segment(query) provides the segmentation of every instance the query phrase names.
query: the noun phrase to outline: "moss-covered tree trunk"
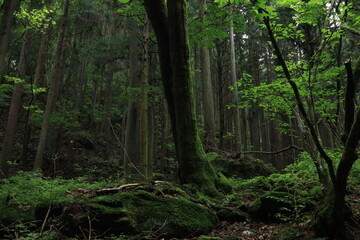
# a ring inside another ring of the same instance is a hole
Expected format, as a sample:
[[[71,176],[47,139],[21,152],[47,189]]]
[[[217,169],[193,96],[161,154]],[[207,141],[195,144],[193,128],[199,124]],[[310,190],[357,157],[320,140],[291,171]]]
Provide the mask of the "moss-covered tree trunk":
[[[196,185],[199,189],[208,194],[216,194],[216,190],[215,186],[216,180],[216,176],[213,169],[207,159],[198,135],[195,112],[194,99],[190,74],[189,55],[186,24],[186,4],[184,0],[168,0],[168,17],[166,16],[165,7],[161,0],[145,0],[144,2],[148,16],[151,22],[157,36],[162,76],[173,132],[178,162],[179,162],[179,174],[181,183],[186,184],[190,183]]]

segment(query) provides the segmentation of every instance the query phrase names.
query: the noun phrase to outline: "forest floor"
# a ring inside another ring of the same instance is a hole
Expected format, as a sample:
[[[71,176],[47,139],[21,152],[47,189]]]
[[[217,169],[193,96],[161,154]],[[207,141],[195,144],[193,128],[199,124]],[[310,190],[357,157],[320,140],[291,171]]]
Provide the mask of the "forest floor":
[[[306,210],[300,218],[304,220],[294,220],[292,215],[287,215],[286,221],[277,221],[272,218],[260,220],[251,216],[245,221],[228,221],[220,220],[207,236],[212,237],[207,239],[238,240],[308,240],[312,239],[311,223],[314,218],[314,211],[319,201],[319,185],[311,165],[304,161],[296,164],[288,171],[269,173],[265,176],[254,174],[258,177],[248,176],[241,178],[229,178],[233,188],[232,192],[225,196],[229,202],[225,204],[221,200],[217,203],[235,211],[250,210],[252,203],[266,193],[281,192],[287,194],[292,193],[291,198],[296,198],[298,208],[303,203],[310,204]],[[8,181],[9,186],[0,186],[0,210],[12,206],[29,208],[33,201],[38,201],[42,196],[29,194],[29,190],[35,192],[39,190],[45,197],[47,192],[66,193],[66,200],[92,196],[93,191],[99,191],[103,188],[111,188],[118,189],[121,185],[114,185],[111,181],[116,180],[118,184],[124,184],[125,180],[117,174],[123,170],[115,161],[105,161],[101,157],[71,148],[69,152],[63,155],[63,159],[57,159],[55,174],[49,172],[44,174],[52,177],[45,177],[39,173],[21,175],[21,171],[14,166],[15,172],[19,171],[19,175]],[[355,216],[360,216],[360,192],[359,179],[356,173],[360,173],[360,166],[357,165],[350,180],[351,186],[347,199],[352,206]],[[244,160],[224,159],[232,164],[228,166],[228,171],[241,171],[246,167],[250,167],[249,163]],[[251,170],[263,167],[257,160],[251,163]],[[173,240],[198,240],[199,236],[184,238],[173,238]],[[223,167],[219,170],[224,172],[225,161],[219,158],[218,166]],[[85,185],[80,186],[76,179],[80,176],[85,179]],[[196,196],[191,196],[184,188],[185,196],[196,200]],[[168,194],[168,198],[177,198],[176,190],[174,195]],[[135,239],[128,235],[129,238],[103,238],[106,239]],[[6,206],[2,206],[2,198],[7,200]],[[33,238],[3,238],[6,239],[24,239],[29,240]],[[64,239],[79,240],[83,238],[62,238]],[[136,188],[125,191],[135,192]],[[20,225],[24,227],[25,223],[20,221]],[[148,193],[156,195],[154,190]],[[1,219],[0,215],[0,233],[1,231]],[[29,235],[34,232],[24,232]],[[282,201],[289,201],[285,197]],[[73,189],[68,192],[69,186]],[[28,192],[24,191],[25,185]],[[12,192],[9,200],[9,192]],[[173,185],[177,188],[182,186]],[[79,154],[74,154],[77,150]],[[290,208],[295,207],[291,204]],[[360,232],[360,220],[359,225]]]

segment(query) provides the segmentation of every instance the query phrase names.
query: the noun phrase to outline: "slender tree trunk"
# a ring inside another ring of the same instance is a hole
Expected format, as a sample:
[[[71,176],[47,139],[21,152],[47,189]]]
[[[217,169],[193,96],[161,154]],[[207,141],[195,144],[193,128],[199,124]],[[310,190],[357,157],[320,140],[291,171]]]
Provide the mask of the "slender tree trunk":
[[[139,144],[139,105],[134,99],[130,99],[128,107],[127,122],[126,126],[125,139],[125,150],[124,163],[125,175],[129,177],[131,175],[139,175],[141,166],[140,158],[138,148]],[[137,39],[138,27],[136,21],[132,19],[131,26],[131,37],[132,41],[130,42],[129,71],[129,85],[133,88],[138,87],[139,83],[139,43]]]
[[[143,35],[144,39],[143,42],[142,65],[141,88],[141,98],[139,110],[140,114],[140,133],[139,137],[140,149],[140,158],[142,165],[142,173],[146,181],[150,181],[152,177],[151,166],[149,159],[149,143],[148,110],[148,89],[149,67],[148,49],[149,33],[149,25],[147,17],[145,17],[144,33]]]
[[[213,148],[217,146],[214,141],[215,137],[215,128],[214,105],[213,90],[211,79],[210,51],[208,47],[200,46],[201,75],[203,87],[203,109],[204,115],[205,137],[204,135],[205,143],[205,148]],[[205,18],[206,0],[199,0],[200,6],[200,11],[199,16],[202,20]]]
[[[34,77],[34,81],[33,83],[34,87],[38,87],[42,85],[42,84],[40,81],[42,71],[43,61],[45,51],[47,35],[47,33],[44,29],[45,32],[43,32],[41,37],[37,60],[35,72]]]
[[[222,59],[223,52],[222,49],[221,42],[217,42],[216,44],[217,54],[217,73],[218,93],[218,98],[219,104],[218,102],[219,108],[218,106],[219,116],[219,149],[224,150],[225,148],[225,142],[224,137],[226,132],[225,131],[225,104],[224,97],[225,93],[224,88],[223,72]]]
[[[231,75],[231,84],[234,88],[233,93],[233,104],[235,104],[235,106],[233,109],[233,120],[235,132],[235,136],[236,146],[235,150],[240,153],[242,147],[241,136],[240,114],[240,112],[238,106],[237,107],[238,101],[238,94],[236,84],[237,80],[236,71],[236,63],[235,52],[234,31],[233,26],[233,22],[231,19],[229,31],[230,39],[230,53]]]
[[[29,28],[25,33],[21,51],[20,56],[18,69],[17,76],[21,82],[15,83],[11,101],[5,133],[3,141],[2,150],[0,157],[0,178],[8,174],[8,167],[7,162],[11,160],[12,152],[18,120],[18,117],[22,101],[21,102],[22,97],[23,87],[25,83],[26,67],[26,62],[27,52],[29,47],[29,43],[31,34],[31,30]]]
[[[3,6],[3,14],[1,18],[0,27],[0,83],[2,83],[4,67],[5,67],[5,62],[6,54],[8,50],[11,32],[13,24],[14,12],[18,4],[18,0],[4,0]]]
[[[66,47],[66,41],[67,22],[69,11],[70,0],[66,0],[64,14],[62,18],[62,22],[60,28],[60,34],[56,51],[54,67],[52,79],[48,93],[43,123],[42,124],[40,136],[36,154],[33,169],[41,169],[46,146],[47,134],[49,129],[50,121],[51,116],[55,108],[58,97],[59,91],[63,76],[64,60],[65,51]]]

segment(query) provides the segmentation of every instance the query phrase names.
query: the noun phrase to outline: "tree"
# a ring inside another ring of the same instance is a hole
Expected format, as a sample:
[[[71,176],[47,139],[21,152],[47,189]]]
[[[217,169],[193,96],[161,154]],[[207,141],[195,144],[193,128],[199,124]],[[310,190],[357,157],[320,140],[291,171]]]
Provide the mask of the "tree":
[[[52,78],[50,86],[48,93],[45,112],[44,113],[44,117],[41,129],[40,137],[33,167],[35,169],[41,169],[43,160],[43,156],[45,151],[46,143],[47,136],[50,124],[50,119],[53,112],[56,106],[63,76],[64,72],[64,63],[66,44],[67,20],[69,15],[70,1],[66,0],[65,4],[64,13],[62,18],[62,22],[60,26],[60,35],[58,40],[56,53],[55,56],[55,64]]]
[[[181,183],[186,184],[195,184],[200,190],[213,195],[217,193],[215,186],[217,180],[213,169],[207,159],[199,138],[197,129],[192,88],[190,74],[189,57],[189,53],[187,41],[186,16],[186,2],[183,0],[171,0],[167,2],[167,7],[168,11],[166,12],[164,3],[160,0],[145,0],[144,3],[146,11],[156,35],[158,46],[162,78],[165,94],[167,100],[169,113],[172,126],[177,158],[179,165],[179,174]]]
[[[200,46],[200,54],[201,70],[201,74],[203,89],[203,105],[204,119],[205,141],[205,146],[211,148],[216,147],[215,141],[215,128],[214,107],[213,90],[211,79],[212,81],[211,74],[210,49],[206,46]],[[206,0],[199,0],[200,7],[199,16],[201,19],[205,19]]]
[[[14,15],[13,17],[13,15],[18,3],[18,0],[5,0],[2,7],[3,7],[3,13],[1,18],[0,27],[0,83],[2,80],[3,76],[3,72],[5,65],[5,59],[7,51],[9,46],[9,42],[12,28]]]
[[[21,109],[23,88],[25,83],[26,69],[26,60],[27,54],[29,47],[29,43],[32,30],[28,28],[25,32],[19,61],[19,66],[12,96],[11,101],[6,128],[5,135],[3,140],[2,151],[0,155],[0,178],[8,174],[8,163],[11,159],[15,136],[19,115],[20,107]]]
[[[126,127],[125,140],[124,167],[126,176],[130,176],[132,174],[138,175],[140,172],[140,158],[138,148],[136,143],[140,142],[139,141],[139,105],[132,95],[128,104],[127,120]],[[128,74],[129,82],[129,87],[134,88],[138,87],[139,83],[139,43],[137,34],[139,29],[136,21],[132,18],[131,23],[130,38],[132,39],[130,43],[129,62]]]

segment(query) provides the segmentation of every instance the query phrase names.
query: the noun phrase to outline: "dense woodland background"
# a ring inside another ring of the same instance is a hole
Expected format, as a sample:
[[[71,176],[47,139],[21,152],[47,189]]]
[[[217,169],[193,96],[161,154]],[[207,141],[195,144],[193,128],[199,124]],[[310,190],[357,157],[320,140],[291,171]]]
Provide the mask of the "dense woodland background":
[[[216,199],[226,199],[233,208],[241,198],[240,210],[258,215],[274,215],[276,220],[297,225],[319,218],[321,223],[313,227],[320,236],[329,237],[329,230],[340,229],[330,233],[330,239],[354,239],[359,236],[359,181],[360,165],[357,159],[360,134],[359,92],[360,68],[360,26],[359,3],[355,0],[343,0],[195,1],[187,1],[186,11],[180,7],[184,1],[169,1],[67,0],[0,0],[0,177],[2,184],[0,195],[4,200],[1,209],[6,217],[0,218],[0,233],[12,239],[38,232],[35,227],[22,232],[8,227],[9,219],[18,220],[28,229],[25,218],[5,211],[11,207],[37,206],[40,197],[28,195],[28,200],[21,199],[24,185],[30,188],[43,185],[41,192],[45,193],[51,188],[63,193],[79,189],[101,189],[126,183],[162,181],[194,185],[199,191]],[[286,212],[280,206],[276,214],[265,208],[241,207],[257,200],[274,190],[291,194],[285,200],[278,194],[268,198],[290,203]],[[163,60],[164,52],[168,52],[171,63],[170,75],[175,87],[169,89],[166,82],[166,66]],[[183,79],[188,78],[191,88],[180,92],[182,82],[177,80],[177,68],[185,69]],[[176,135],[185,136],[180,129],[190,129],[196,140],[198,136],[201,143],[178,139]],[[178,39],[184,36],[183,46],[174,44],[177,34],[171,29],[181,29]],[[180,104],[171,105],[172,96],[176,103],[188,99],[193,104],[191,108]],[[310,239],[307,226],[305,233],[290,239]],[[245,234],[242,239],[261,239],[259,234],[255,236]],[[176,51],[189,50],[188,55],[177,57]],[[194,126],[187,125],[187,119],[196,121]],[[185,21],[178,20],[175,13],[184,16]],[[314,212],[328,212],[324,215],[313,216]],[[169,47],[164,47],[164,39],[170,42]],[[164,37],[162,23],[168,31]],[[282,185],[287,185],[285,190],[276,189]],[[190,187],[186,192],[199,192]],[[45,220],[39,236],[44,232]],[[50,198],[43,196],[43,203]]]

